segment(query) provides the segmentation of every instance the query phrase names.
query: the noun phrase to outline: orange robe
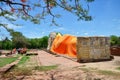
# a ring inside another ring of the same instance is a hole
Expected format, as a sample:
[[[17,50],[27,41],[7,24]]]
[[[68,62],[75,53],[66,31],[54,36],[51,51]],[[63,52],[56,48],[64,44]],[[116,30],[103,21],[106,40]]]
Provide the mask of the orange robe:
[[[54,53],[59,54],[63,54],[67,55],[71,57],[76,57],[76,46],[77,38],[75,36],[67,35],[63,35],[63,36],[60,34],[58,34],[54,40],[51,47],[50,51],[52,51]]]

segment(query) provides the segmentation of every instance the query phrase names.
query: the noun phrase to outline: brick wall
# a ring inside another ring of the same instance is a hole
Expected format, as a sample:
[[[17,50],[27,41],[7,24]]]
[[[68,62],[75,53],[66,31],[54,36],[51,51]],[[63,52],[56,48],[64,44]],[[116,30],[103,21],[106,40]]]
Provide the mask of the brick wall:
[[[120,47],[111,47],[110,49],[111,55],[115,55],[120,56]]]

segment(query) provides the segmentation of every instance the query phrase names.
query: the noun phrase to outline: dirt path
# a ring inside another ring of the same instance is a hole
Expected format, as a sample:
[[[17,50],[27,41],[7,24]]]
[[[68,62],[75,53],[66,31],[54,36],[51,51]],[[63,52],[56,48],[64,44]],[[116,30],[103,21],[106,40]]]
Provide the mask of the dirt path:
[[[116,68],[120,67],[120,57],[118,56],[114,56],[114,59],[110,61],[105,61],[97,62],[83,63],[79,63],[75,61],[73,61],[69,59],[65,58],[61,56],[59,56],[53,55],[49,53],[42,50],[37,51],[38,55],[33,59],[36,59],[36,62],[38,62],[38,65],[46,66],[55,65],[59,65],[60,70],[61,69],[65,69],[77,67],[86,68],[92,68],[100,70],[106,70],[120,72],[120,71],[116,69]]]
[[[88,63],[79,63],[75,61],[65,58],[65,57],[53,55],[49,53],[42,50],[38,50],[33,52],[34,53],[38,53],[38,55],[33,56],[29,56],[31,57],[26,66],[30,67],[33,66],[33,67],[36,66],[45,66],[58,65],[58,68],[54,70],[46,71],[36,71],[38,70],[33,71],[32,75],[27,76],[25,75],[19,76],[14,79],[17,80],[120,80],[120,70],[115,69],[119,67],[120,67],[120,57],[116,56],[113,58],[116,58],[111,61],[97,62],[92,63],[94,62]],[[96,72],[100,70],[101,70],[104,72]]]
[[[71,68],[76,67],[81,65],[81,64],[66,58],[59,56],[53,55],[49,53],[42,50],[40,51],[38,51],[38,56],[37,57],[39,58],[35,58],[40,61],[36,61],[40,63],[38,64],[44,66],[55,65],[59,65],[59,68],[63,69],[67,68]]]
[[[118,67],[120,67],[120,57],[115,56],[115,59],[111,61],[99,62],[83,63],[79,63],[66,58],[50,54],[47,52],[41,50],[36,52],[38,52],[38,55],[35,57],[34,55],[34,61],[36,61],[38,65],[45,66],[55,65],[59,65],[58,69],[56,70],[49,71],[45,72],[41,72],[39,71],[32,74],[34,75],[30,76],[26,76],[23,80],[120,80],[120,76],[119,76],[120,72],[120,70],[115,69]],[[100,71],[98,70],[102,70],[104,71],[99,73],[95,71]],[[84,68],[84,70],[81,70],[81,68]],[[119,74],[116,74],[118,71],[119,73]],[[115,72],[116,72],[115,75],[114,72]],[[107,71],[109,72],[106,72]],[[113,74],[112,72],[113,71]]]
[[[120,57],[118,56],[114,56],[114,59],[110,61],[106,61],[96,62],[87,63],[81,64],[85,67],[83,68],[92,68],[100,70],[105,70],[109,71],[120,72],[120,70],[117,70],[118,67],[120,67]]]

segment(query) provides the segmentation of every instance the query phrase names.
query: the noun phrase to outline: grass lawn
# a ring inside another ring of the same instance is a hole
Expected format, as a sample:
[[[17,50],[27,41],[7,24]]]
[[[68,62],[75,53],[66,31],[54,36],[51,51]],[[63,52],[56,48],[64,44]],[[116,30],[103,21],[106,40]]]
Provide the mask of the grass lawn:
[[[6,65],[7,64],[9,64],[13,62],[19,58],[17,57],[8,57],[4,58],[0,58],[0,67],[2,67]]]
[[[24,55],[21,59],[18,64],[18,65],[22,64],[21,65],[25,63],[25,62],[31,57],[27,56]]]
[[[58,65],[44,66],[36,66],[37,63],[36,62],[34,66],[26,66],[31,64],[29,64],[29,61],[32,61],[29,59],[32,59],[30,58],[35,56],[31,56],[32,57],[28,56],[24,55],[19,55],[23,57],[21,59],[16,66],[8,72],[3,75],[3,77],[8,78],[12,77],[10,78],[12,78],[16,76],[19,76],[24,75],[28,76],[33,74],[33,71],[37,70],[38,71],[47,71],[55,69],[59,66]]]
[[[2,67],[13,62],[18,59],[19,56],[20,56],[22,55],[18,55],[17,57],[10,57],[0,58],[0,67]],[[30,58],[27,56],[22,56],[22,59],[19,61],[18,65],[23,64]]]

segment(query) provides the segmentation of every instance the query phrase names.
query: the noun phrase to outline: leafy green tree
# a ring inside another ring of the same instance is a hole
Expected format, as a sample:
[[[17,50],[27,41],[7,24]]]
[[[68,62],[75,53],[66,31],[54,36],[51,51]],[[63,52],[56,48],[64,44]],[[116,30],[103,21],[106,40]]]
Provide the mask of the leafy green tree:
[[[7,38],[3,39],[5,40],[0,41],[0,49],[10,49],[17,48],[26,47],[30,49],[36,49],[47,48],[48,42],[48,36],[43,36],[45,37],[39,38],[27,39],[21,34],[23,33],[17,32],[12,32],[12,41]]]
[[[31,42],[32,45],[30,45],[34,48],[38,48],[39,44],[38,39],[36,38],[34,39],[32,39]]]
[[[83,20],[88,21],[92,19],[93,18],[89,15],[88,11],[89,13],[89,3],[93,2],[95,0],[33,0],[35,1],[31,0],[19,0],[21,1],[17,0],[0,0],[0,17],[2,17],[10,22],[13,22],[17,20],[13,18],[15,16],[22,19],[27,20],[29,20],[35,23],[36,24],[38,24],[40,20],[47,18],[47,16],[51,16],[51,22],[55,24],[55,19],[61,16],[59,15],[61,14],[58,14],[54,13],[55,8],[56,9],[58,9],[62,8],[62,9],[75,15],[78,17],[78,20]],[[3,26],[7,24],[0,23],[0,26]],[[39,11],[34,11],[37,10]]]
[[[114,46],[120,46],[120,37],[113,35],[111,35],[111,45]]]
[[[14,32],[10,32],[10,33],[12,37],[13,47],[19,48],[22,47],[27,47],[28,43],[26,37],[21,34],[23,33],[12,31]]]
[[[41,38],[41,48],[47,48],[48,42],[48,36],[43,36],[45,37]]]
[[[28,39],[28,41],[30,45],[29,44],[28,48],[32,48],[35,49],[35,48],[39,49],[43,48],[47,48],[48,42],[48,36],[45,36],[41,38]]]
[[[11,41],[6,37],[4,40],[0,41],[0,48],[3,49],[12,49],[12,41]]]
[[[120,46],[120,37],[118,37],[118,41],[117,42],[118,46]]]
[[[118,37],[114,35],[112,35],[111,38],[111,45],[116,45]]]
[[[55,22],[57,17],[58,19],[61,15],[62,14],[58,14],[54,13],[55,8],[56,9],[60,9],[60,8],[75,15],[76,17],[77,15],[78,20],[83,20],[87,21],[92,20],[92,18],[89,14],[89,3],[93,2],[95,0],[33,0],[35,1],[31,0],[0,0],[0,18],[7,20],[9,22],[18,26],[18,24],[15,24],[15,21],[18,19],[22,19],[26,21],[29,20],[34,23],[37,24],[39,24],[41,19],[42,20],[43,20],[47,18],[47,19],[51,19],[48,21],[50,21],[55,25],[57,26],[56,22]],[[8,29],[7,26],[8,24],[1,21],[0,22],[0,28],[1,26],[4,27],[9,33],[13,36],[12,40],[14,41],[14,47],[19,47],[24,45],[22,45],[24,42],[25,46],[24,44],[25,47],[27,43],[28,44],[25,38],[21,33],[15,32],[13,34],[13,30],[12,29]],[[45,44],[41,44],[42,47]],[[30,44],[33,45],[34,47],[34,44]],[[84,5],[82,4],[83,2],[84,4]],[[50,18],[47,17],[50,16]],[[34,43],[34,41],[31,42]],[[37,42],[36,46],[38,44]],[[39,10],[37,11],[34,10]],[[19,37],[16,36],[21,36]],[[18,18],[15,18],[16,17]],[[44,42],[44,39],[43,40]],[[18,44],[20,45],[17,45]]]
[[[0,41],[0,49],[2,49],[2,41]]]

